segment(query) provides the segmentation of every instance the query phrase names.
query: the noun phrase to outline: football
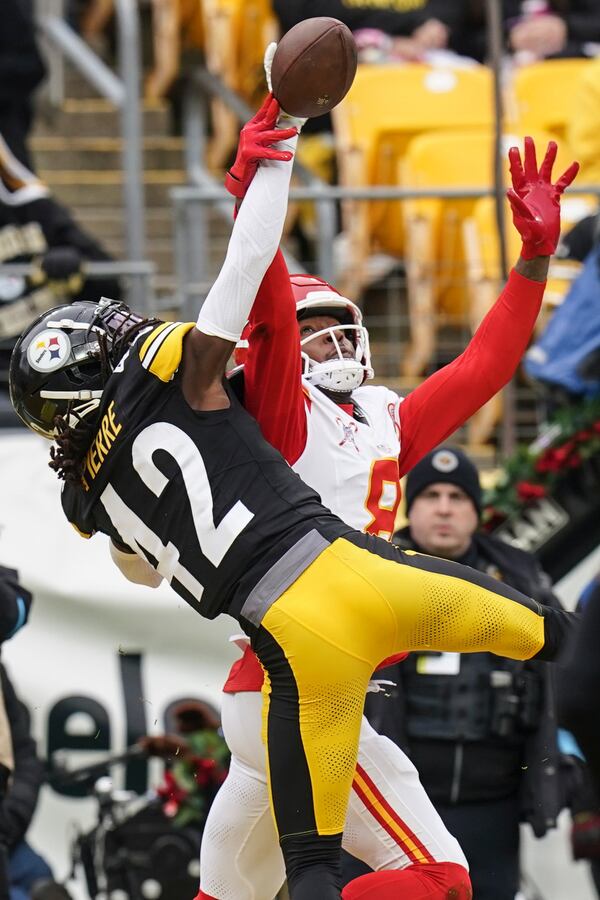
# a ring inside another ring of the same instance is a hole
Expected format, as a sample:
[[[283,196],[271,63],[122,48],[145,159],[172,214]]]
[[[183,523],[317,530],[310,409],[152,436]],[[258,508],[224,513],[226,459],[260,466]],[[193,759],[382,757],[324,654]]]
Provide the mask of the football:
[[[351,31],[339,20],[329,17],[315,17],[300,22],[287,32],[280,41],[274,56],[271,70],[273,93],[284,111],[290,115],[305,118],[315,117],[329,112],[344,98],[352,83],[357,69],[357,48]]]

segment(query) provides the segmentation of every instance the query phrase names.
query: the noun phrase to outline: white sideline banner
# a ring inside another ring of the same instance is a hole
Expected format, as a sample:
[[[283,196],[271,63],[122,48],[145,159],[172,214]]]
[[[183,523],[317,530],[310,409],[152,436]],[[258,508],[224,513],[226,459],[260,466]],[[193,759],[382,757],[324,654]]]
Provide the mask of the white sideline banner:
[[[220,690],[230,665],[239,653],[227,640],[240,626],[227,616],[210,623],[198,615],[165,584],[154,590],[128,583],[109,557],[108,539],[101,534],[84,541],[66,521],[60,503],[60,483],[48,466],[49,442],[24,432],[10,432],[0,435],[0,563],[18,570],[21,583],[33,593],[34,600],[28,624],[2,648],[2,657],[19,696],[29,707],[40,756],[45,758],[50,750],[60,750],[61,760],[70,768],[90,764],[103,756],[122,752],[142,734],[164,732],[166,710],[178,699],[196,697],[219,707]],[[69,846],[76,829],[88,830],[95,822],[96,804],[93,799],[62,796],[46,785],[28,838],[48,860],[62,879],[69,869]],[[114,767],[115,785],[143,792],[157,781],[161,767],[142,760]]]

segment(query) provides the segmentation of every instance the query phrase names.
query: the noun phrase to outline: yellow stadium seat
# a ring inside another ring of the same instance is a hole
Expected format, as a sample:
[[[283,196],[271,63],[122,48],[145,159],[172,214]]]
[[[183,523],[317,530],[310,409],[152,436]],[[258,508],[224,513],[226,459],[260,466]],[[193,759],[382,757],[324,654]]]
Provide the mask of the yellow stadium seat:
[[[465,254],[468,274],[469,316],[471,330],[475,329],[497,297],[502,285],[502,278],[495,204],[492,197],[483,197],[475,202],[471,216],[463,222]],[[580,267],[578,263],[555,259],[551,263],[542,309],[536,323],[536,332],[543,330],[554,308],[561,303]],[[479,445],[488,439],[501,413],[501,398],[497,395],[468,422],[468,444]],[[567,197],[561,201],[561,218],[564,231],[568,228],[582,216],[582,202],[593,203],[594,198]],[[510,210],[507,204],[505,222],[505,236],[507,256],[509,267],[517,258],[520,252],[521,241],[516,229],[512,226]],[[561,174],[564,158],[558,160],[554,174]],[[587,209],[587,213],[595,211],[590,204]]]
[[[492,123],[492,83],[490,71],[480,66],[464,69],[437,68],[418,64],[403,65],[360,66],[353,85],[345,100],[333,112],[341,184],[349,186],[396,185],[398,162],[414,135],[433,130],[486,126]],[[360,289],[367,281],[367,259],[370,254],[380,252],[401,256],[404,248],[399,204],[388,201],[371,202],[349,201],[343,204],[343,222],[349,238],[351,264],[346,279]]]
[[[510,119],[518,124],[519,128],[531,128],[548,130],[564,141],[566,134],[566,129],[572,113],[574,91],[583,73],[592,64],[590,60],[578,58],[568,59],[545,60],[516,69],[512,81],[508,94],[514,104],[510,112]]]
[[[406,239],[406,261],[411,341],[402,365],[404,374],[412,377],[422,373],[433,355],[437,325],[444,321],[468,318],[472,325],[482,317],[474,311],[467,289],[463,223],[472,213],[476,201],[467,199],[436,199],[407,200],[402,204]],[[490,189],[493,185],[493,135],[491,129],[430,133],[413,138],[400,165],[400,182],[414,188],[448,189],[473,188]],[[517,145],[523,150],[522,136],[511,134],[504,137],[505,176],[508,183],[508,146]],[[547,132],[533,132],[540,162],[551,137]],[[558,174],[565,168],[569,160],[567,152],[560,148],[553,173]],[[510,221],[508,204],[505,210]]]
[[[581,167],[579,178],[582,184],[600,184],[600,59],[595,59],[582,69],[574,88],[566,132],[568,141],[575,157],[580,163]]]

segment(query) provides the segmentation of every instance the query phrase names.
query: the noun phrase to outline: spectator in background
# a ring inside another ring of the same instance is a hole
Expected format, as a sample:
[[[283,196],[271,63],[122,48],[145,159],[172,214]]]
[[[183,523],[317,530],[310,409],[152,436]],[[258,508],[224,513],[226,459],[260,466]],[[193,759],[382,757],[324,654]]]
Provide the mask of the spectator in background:
[[[590,772],[581,749],[571,733],[561,729],[560,735],[561,749],[570,755],[575,779],[574,801],[571,805],[572,820],[571,845],[574,859],[588,860],[590,864],[590,872],[599,898],[600,896],[600,791],[595,785],[593,776]],[[600,571],[593,580],[584,588],[577,605],[577,611],[583,613],[590,603],[600,605]],[[564,679],[564,690],[558,689],[559,709],[565,700],[568,705],[571,689],[568,680]],[[567,652],[564,659],[568,666],[572,660]],[[569,676],[569,667],[565,672]]]
[[[62,886],[53,881],[51,871],[47,863],[26,841],[26,835],[36,807],[40,787],[44,779],[44,767],[37,755],[35,744],[30,732],[29,711],[18,698],[4,666],[0,663],[0,895],[15,900],[68,900],[69,896]],[[16,571],[0,565],[0,643],[11,638],[27,621],[32,598],[30,593],[19,584]]]
[[[369,1],[351,0],[273,0],[273,7],[284,33],[300,21],[315,16],[332,16],[342,21],[354,32],[364,29],[374,29],[393,37],[393,54],[396,58],[412,61],[420,59],[429,51],[449,48],[466,23],[469,7],[469,0],[422,0],[406,5],[405,10],[394,0],[380,0],[376,5]]]
[[[595,790],[592,796],[596,806],[573,818],[572,844],[575,857],[593,860],[592,873],[600,897],[600,810],[597,805],[600,794],[600,657],[598,650],[600,635],[600,572],[580,597],[579,606],[584,608],[581,625],[574,637],[573,645],[566,658],[559,697],[561,723],[572,732],[590,769]]]
[[[401,744],[418,768],[421,781],[445,823],[461,844],[469,863],[474,897],[478,900],[513,900],[519,888],[519,822],[528,821],[538,837],[553,827],[562,804],[558,772],[559,763],[553,687],[549,668],[543,663],[522,663],[485,654],[414,653],[402,664],[381,674],[397,683],[391,698],[380,700],[376,694],[367,701],[367,714],[375,728]],[[549,606],[561,607],[535,557],[478,531],[482,494],[476,467],[462,451],[445,447],[426,455],[409,473],[405,487],[408,525],[393,537],[399,546],[466,564],[494,576]]]
[[[544,58],[595,56],[600,53],[600,7],[596,0],[502,0],[502,14],[505,32],[506,50],[513,55],[514,63],[527,64]],[[488,55],[486,28],[486,9],[484,0],[472,0],[464,29],[457,35],[454,48],[457,52],[484,62]]]
[[[31,163],[26,144],[32,118],[32,93],[44,78],[45,68],[36,43],[34,29],[33,0],[2,0],[2,25],[0,29],[0,131],[11,150],[18,160],[31,169]]]
[[[102,294],[117,298],[121,292],[118,282],[113,278],[84,280],[81,270],[83,260],[106,261],[111,258],[95,240],[78,226],[67,209],[53,199],[47,187],[12,154],[0,135],[0,264],[21,262],[34,263],[37,271],[30,277],[0,275],[0,392],[6,387],[10,355],[16,339],[32,320],[49,308],[74,299],[99,300]],[[15,421],[11,412],[10,421]]]
[[[597,793],[600,794],[600,656],[598,649],[600,634],[600,576],[587,596],[583,617],[574,642],[574,647],[566,666],[566,671],[561,686],[561,722],[573,732],[591,769]]]
[[[519,62],[527,63],[546,58],[593,56],[600,54],[600,6],[596,0],[503,0],[503,9],[507,33],[508,46]]]

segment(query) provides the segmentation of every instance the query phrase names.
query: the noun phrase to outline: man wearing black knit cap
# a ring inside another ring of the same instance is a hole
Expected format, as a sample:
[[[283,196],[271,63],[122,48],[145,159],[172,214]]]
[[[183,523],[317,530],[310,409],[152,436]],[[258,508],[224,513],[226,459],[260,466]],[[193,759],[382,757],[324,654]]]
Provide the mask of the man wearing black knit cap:
[[[399,743],[416,764],[423,784],[451,833],[458,839],[469,862],[474,896],[479,900],[513,900],[519,886],[519,821],[528,821],[538,837],[554,826],[561,804],[554,698],[550,670],[546,663],[517,663],[486,654],[413,653],[406,661],[383,674],[397,683],[390,698],[370,697],[367,712],[373,726]],[[462,562],[521,589],[544,605],[561,606],[534,557],[478,531],[481,508],[481,489],[476,467],[460,449],[442,447],[426,455],[408,474],[405,491],[408,525],[393,537],[400,547]]]

